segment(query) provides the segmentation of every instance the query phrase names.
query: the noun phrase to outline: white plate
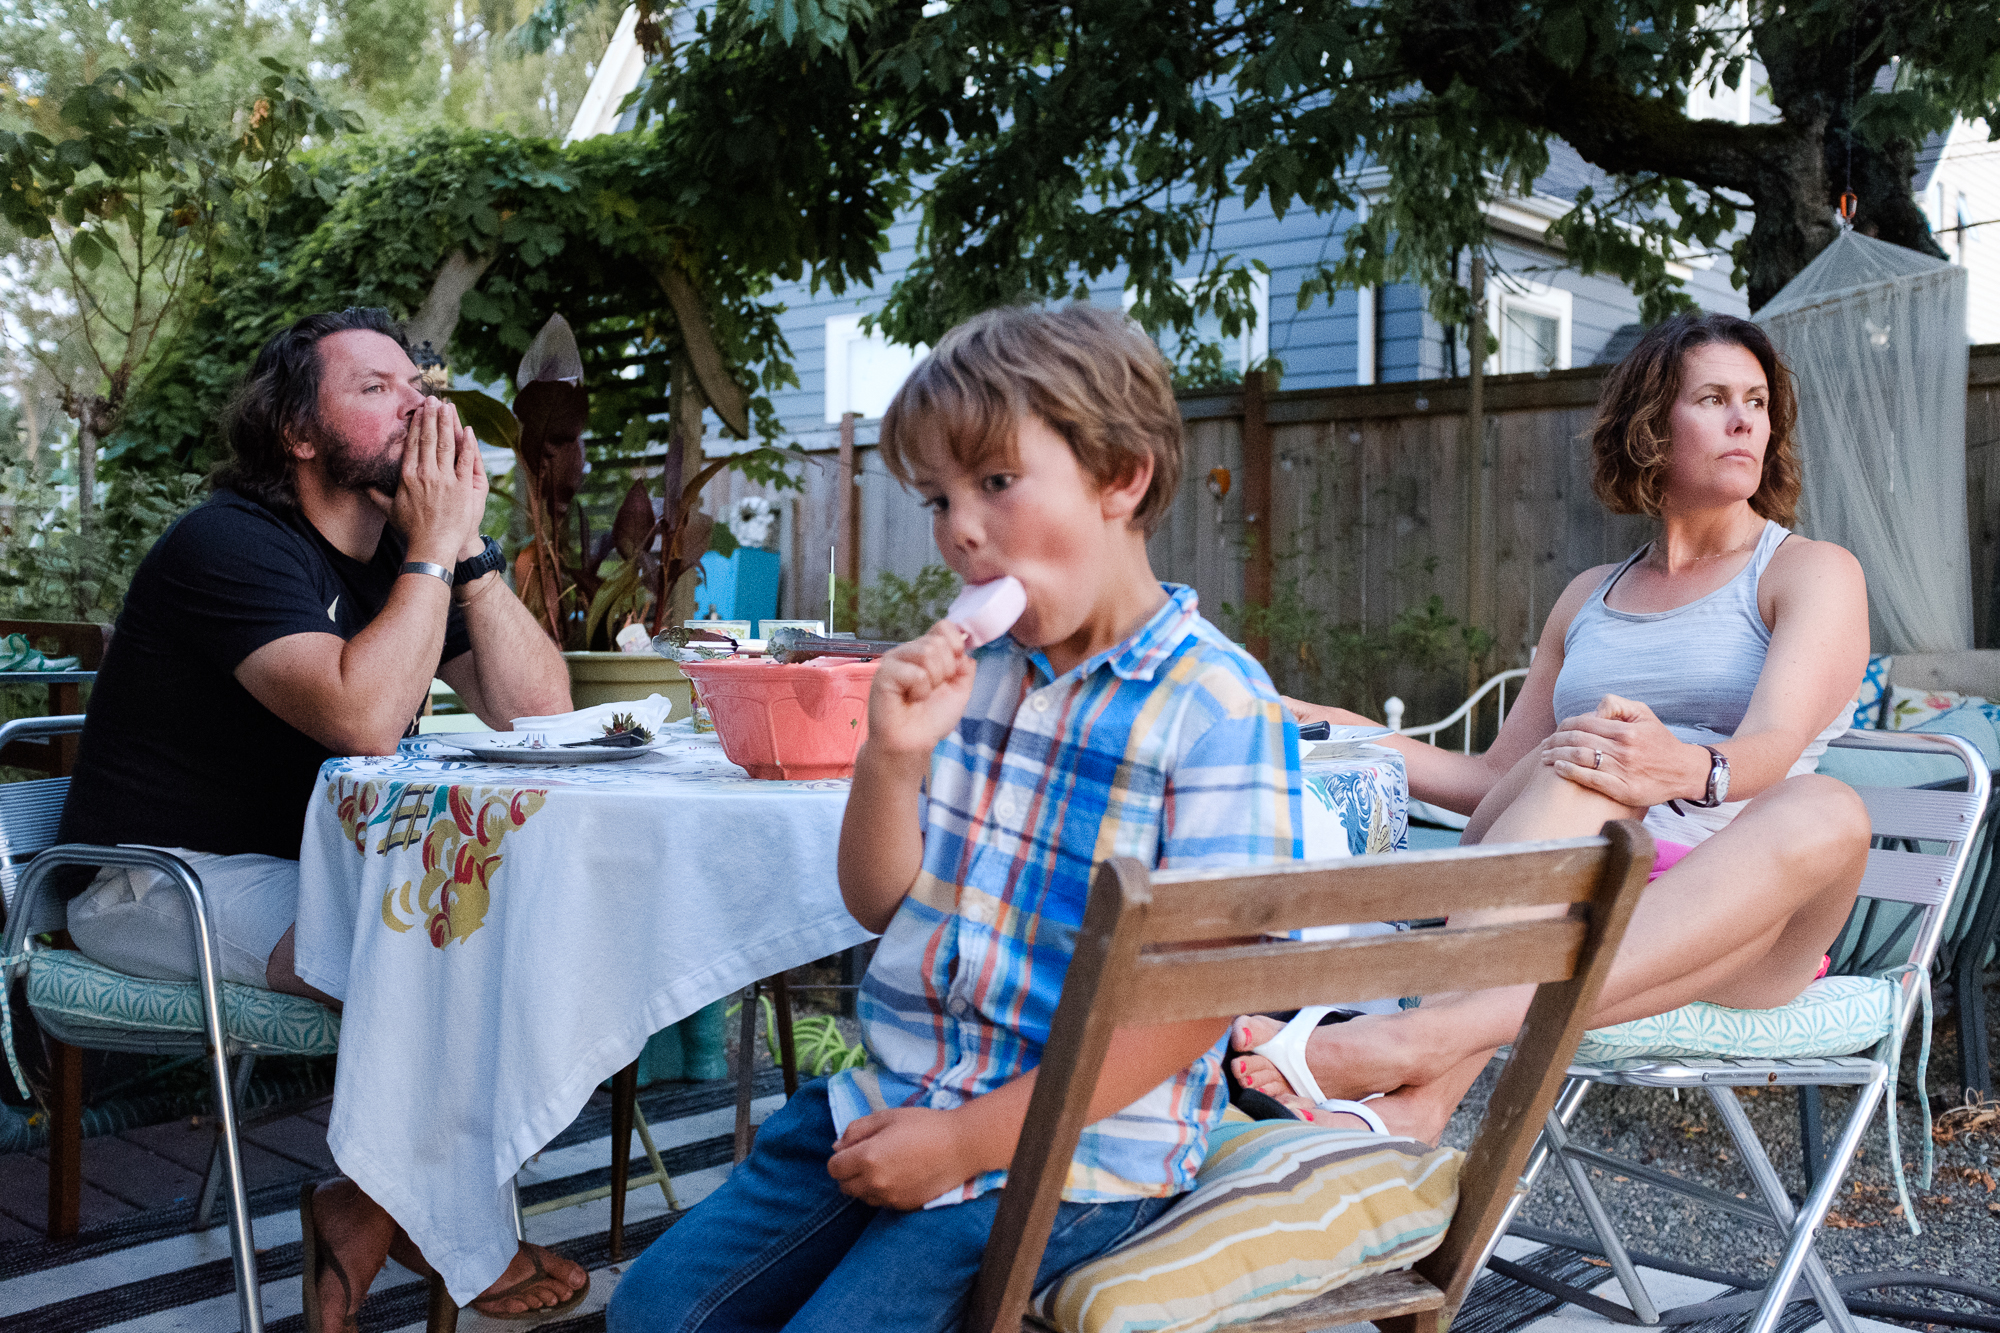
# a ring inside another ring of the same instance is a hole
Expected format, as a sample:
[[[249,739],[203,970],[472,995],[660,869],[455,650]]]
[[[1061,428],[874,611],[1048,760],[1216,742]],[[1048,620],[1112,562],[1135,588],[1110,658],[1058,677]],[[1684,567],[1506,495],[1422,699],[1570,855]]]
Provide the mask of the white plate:
[[[632,759],[652,752],[669,743],[662,738],[638,747],[597,746],[568,748],[552,744],[544,748],[530,748],[507,733],[466,734],[462,733],[434,733],[426,739],[434,740],[439,748],[464,751],[485,762],[532,765],[560,765],[613,762]]]
[[[1301,756],[1303,761],[1346,759],[1360,756],[1375,748],[1380,739],[1396,734],[1389,728],[1377,726],[1334,726],[1327,740],[1307,742]]]
[[[1395,734],[1391,729],[1385,726],[1371,725],[1362,726],[1334,725],[1329,728],[1329,735],[1314,744],[1349,743],[1360,741],[1369,741]]]

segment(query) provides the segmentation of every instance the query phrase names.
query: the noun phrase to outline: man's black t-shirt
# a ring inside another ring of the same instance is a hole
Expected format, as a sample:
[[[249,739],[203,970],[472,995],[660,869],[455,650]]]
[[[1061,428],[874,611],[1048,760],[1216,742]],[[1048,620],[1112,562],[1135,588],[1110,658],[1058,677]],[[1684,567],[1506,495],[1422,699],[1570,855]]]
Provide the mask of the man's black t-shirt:
[[[281,515],[228,490],[220,490],[169,528],[142,560],[94,686],[60,831],[61,841],[175,846],[219,854],[261,853],[296,860],[317,769],[332,753],[264,708],[234,677],[235,668],[259,647],[293,634],[328,633],[351,640],[385,604],[407,550],[404,538],[388,527],[372,560],[360,562],[335,549],[301,514]],[[470,650],[458,609],[449,612],[441,663]],[[420,695],[406,702],[413,718],[424,704]]]

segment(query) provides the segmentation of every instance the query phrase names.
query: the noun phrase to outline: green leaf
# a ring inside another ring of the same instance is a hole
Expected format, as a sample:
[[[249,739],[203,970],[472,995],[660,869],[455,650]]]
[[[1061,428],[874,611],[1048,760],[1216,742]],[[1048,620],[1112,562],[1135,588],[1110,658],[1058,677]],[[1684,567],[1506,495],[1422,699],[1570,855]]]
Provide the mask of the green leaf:
[[[436,395],[456,405],[462,424],[471,428],[482,442],[511,450],[517,448],[520,436],[519,422],[505,404],[480,390],[448,390],[439,391]]]
[[[590,642],[594,638],[598,628],[611,615],[619,611],[627,601],[635,603],[642,594],[641,579],[645,562],[640,559],[628,559],[623,561],[612,575],[607,578],[590,604],[586,615],[585,642]]]
[[[104,257],[104,244],[90,231],[79,231],[73,236],[70,246],[71,259],[84,269],[93,271],[98,268]]]
[[[1575,70],[1581,63],[1585,54],[1587,39],[1587,28],[1584,16],[1578,8],[1568,8],[1549,15],[1544,21],[1541,32],[1543,49],[1552,63],[1565,70]]]

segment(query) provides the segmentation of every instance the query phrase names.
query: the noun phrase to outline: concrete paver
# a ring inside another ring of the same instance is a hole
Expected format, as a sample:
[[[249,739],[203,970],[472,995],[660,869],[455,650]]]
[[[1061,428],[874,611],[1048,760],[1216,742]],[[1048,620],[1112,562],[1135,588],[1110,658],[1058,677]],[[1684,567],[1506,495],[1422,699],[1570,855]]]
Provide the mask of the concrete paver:
[[[202,1175],[139,1144],[115,1135],[85,1139],[82,1150],[82,1174],[86,1183],[141,1210],[192,1197],[199,1191]]]
[[[13,1154],[0,1159],[0,1210],[39,1233],[46,1227],[48,1166],[44,1154]],[[94,1186],[87,1178],[82,1186],[80,1204],[81,1224],[86,1227],[128,1216],[139,1210],[131,1204]]]
[[[298,1114],[242,1131],[246,1144],[253,1144],[301,1163],[306,1168],[317,1173],[333,1173],[339,1170],[326,1146],[326,1126]]]
[[[125,1131],[119,1137],[171,1161],[199,1176],[206,1171],[213,1144],[213,1131],[208,1120],[183,1118],[163,1124]]]

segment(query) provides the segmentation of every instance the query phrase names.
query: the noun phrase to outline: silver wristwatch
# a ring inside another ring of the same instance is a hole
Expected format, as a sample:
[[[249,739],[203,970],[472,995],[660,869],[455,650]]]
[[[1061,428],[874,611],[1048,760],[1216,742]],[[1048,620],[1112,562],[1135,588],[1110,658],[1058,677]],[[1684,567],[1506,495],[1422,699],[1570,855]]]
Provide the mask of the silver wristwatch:
[[[1703,745],[1711,757],[1708,778],[1704,797],[1700,799],[1689,799],[1686,804],[1699,808],[1715,808],[1727,799],[1730,777],[1729,759],[1713,746]]]

